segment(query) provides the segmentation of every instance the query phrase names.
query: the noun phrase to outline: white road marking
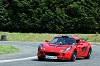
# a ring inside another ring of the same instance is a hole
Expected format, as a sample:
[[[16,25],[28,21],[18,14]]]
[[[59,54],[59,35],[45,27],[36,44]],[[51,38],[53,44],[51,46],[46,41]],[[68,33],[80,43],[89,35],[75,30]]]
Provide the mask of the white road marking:
[[[10,62],[17,61],[25,60],[34,59],[38,57],[36,56],[32,56],[34,57],[30,57],[24,58],[16,59],[4,60],[0,60],[0,63]]]

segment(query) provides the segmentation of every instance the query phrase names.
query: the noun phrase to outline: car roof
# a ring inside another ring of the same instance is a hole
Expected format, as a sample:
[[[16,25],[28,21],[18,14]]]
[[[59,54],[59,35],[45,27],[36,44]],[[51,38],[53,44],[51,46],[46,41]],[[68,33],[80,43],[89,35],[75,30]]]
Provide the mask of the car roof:
[[[68,37],[73,38],[77,40],[77,39],[81,39],[78,37],[74,36],[70,36]]]
[[[79,37],[73,36],[56,36],[59,37],[67,37],[72,38],[76,40],[81,39]]]

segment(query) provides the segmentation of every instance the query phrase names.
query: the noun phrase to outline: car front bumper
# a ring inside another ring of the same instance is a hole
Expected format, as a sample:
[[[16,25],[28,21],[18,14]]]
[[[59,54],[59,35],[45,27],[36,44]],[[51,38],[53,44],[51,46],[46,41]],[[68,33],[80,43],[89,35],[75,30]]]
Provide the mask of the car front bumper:
[[[42,58],[49,59],[56,59],[69,60],[71,59],[72,53],[68,51],[66,52],[48,52],[42,51],[38,51],[37,56]]]

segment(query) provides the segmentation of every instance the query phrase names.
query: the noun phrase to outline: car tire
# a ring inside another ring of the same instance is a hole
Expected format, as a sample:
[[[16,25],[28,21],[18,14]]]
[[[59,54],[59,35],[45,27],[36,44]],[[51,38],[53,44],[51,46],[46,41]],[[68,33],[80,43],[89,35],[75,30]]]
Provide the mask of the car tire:
[[[76,59],[76,52],[74,51],[71,57],[71,61],[75,61]]]
[[[86,55],[85,59],[90,59],[91,55],[91,50],[89,49],[87,56]]]
[[[46,59],[44,58],[38,57],[38,60],[43,61]]]

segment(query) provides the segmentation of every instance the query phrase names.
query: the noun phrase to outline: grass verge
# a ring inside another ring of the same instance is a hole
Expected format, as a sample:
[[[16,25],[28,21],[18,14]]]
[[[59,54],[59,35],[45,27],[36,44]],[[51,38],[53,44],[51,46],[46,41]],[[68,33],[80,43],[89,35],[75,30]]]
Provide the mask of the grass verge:
[[[62,35],[64,34],[57,34],[43,33],[14,33],[4,32],[0,32],[0,37],[2,35],[6,35],[7,42],[8,41],[22,41],[26,42],[24,41],[29,42],[43,42],[47,39],[50,40],[54,37],[57,36]],[[87,41],[90,42],[95,42],[92,44],[96,45],[100,45],[100,44],[96,44],[96,42],[100,42],[100,38],[99,40],[100,36],[100,34],[69,34],[75,36],[82,38],[87,38]],[[17,52],[19,51],[18,48],[11,46],[6,46],[0,45],[0,55],[5,54]]]
[[[19,49],[13,46],[0,45],[0,55],[13,53],[18,52],[19,52]]]
[[[6,35],[7,42],[8,41],[23,41],[36,42],[42,42],[46,40],[47,39],[51,40],[52,38],[56,36],[62,35],[64,34],[57,34],[43,33],[14,33],[4,32],[0,32],[0,37],[2,35]],[[87,41],[92,42],[100,42],[100,38],[99,40],[100,36],[100,34],[69,34],[72,35],[82,38],[87,38]]]

